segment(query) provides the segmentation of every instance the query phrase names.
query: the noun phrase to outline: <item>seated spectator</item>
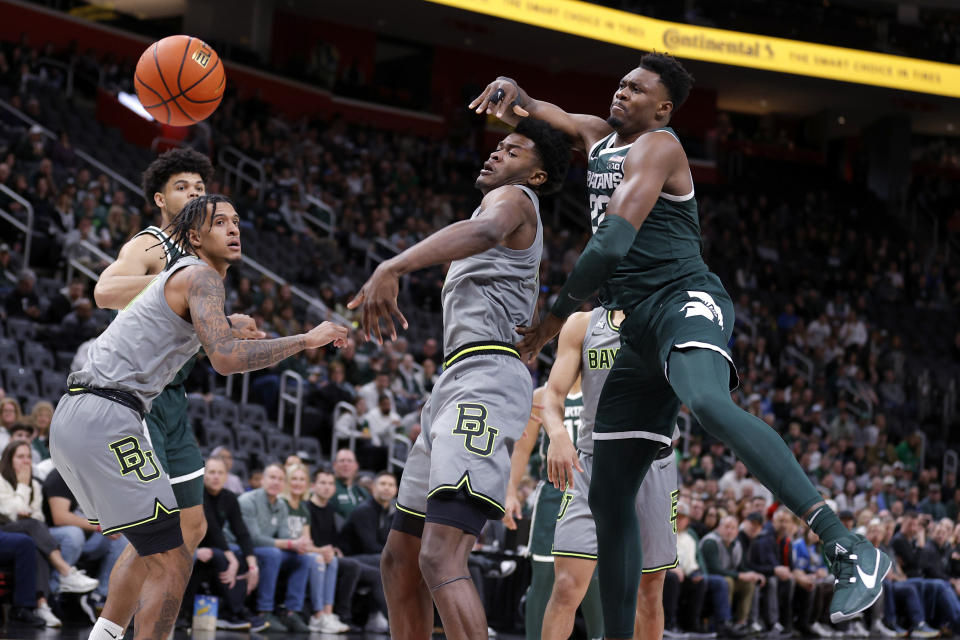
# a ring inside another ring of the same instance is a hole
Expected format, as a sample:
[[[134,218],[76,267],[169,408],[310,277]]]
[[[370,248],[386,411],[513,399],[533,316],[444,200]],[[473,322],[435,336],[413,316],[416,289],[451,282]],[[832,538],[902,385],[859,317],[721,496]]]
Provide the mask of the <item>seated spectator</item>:
[[[261,616],[250,620],[244,615],[243,604],[244,598],[257,587],[259,576],[258,563],[251,538],[243,519],[237,497],[224,486],[227,477],[226,466],[220,457],[212,456],[206,461],[204,477],[204,512],[207,523],[207,530],[195,553],[196,562],[183,601],[187,609],[193,606],[194,596],[203,582],[208,582],[219,601],[217,629],[262,631],[269,626]],[[236,543],[232,544],[228,541],[227,526],[231,537]],[[243,562],[238,559],[237,553],[241,554]]]
[[[707,589],[707,583],[697,561],[696,543],[688,531],[690,519],[690,508],[685,499],[678,502],[676,523],[678,535],[678,565],[665,574],[664,595],[665,635],[683,635],[685,631],[700,632],[702,615]],[[682,630],[678,616],[678,611],[683,611]]]
[[[233,465],[233,456],[231,451],[226,447],[221,445],[214,448],[210,456],[219,458],[225,466],[226,470],[226,479],[223,488],[229,490],[236,496],[242,495],[245,491],[242,481],[236,474],[231,473]]]
[[[52,536],[59,544],[65,562],[70,565],[74,565],[80,560],[99,563],[99,570],[97,576],[99,583],[96,588],[88,597],[87,602],[96,609],[102,609],[107,597],[109,578],[114,565],[127,544],[126,538],[119,534],[104,536],[81,514],[77,513],[78,503],[58,470],[53,469],[43,481],[43,510],[46,523]],[[54,574],[51,583],[51,590],[55,590],[59,582],[58,575]]]
[[[10,431],[14,425],[22,422],[22,415],[19,403],[14,397],[5,397],[0,400],[0,447],[5,448],[10,440]]]
[[[941,485],[937,483],[931,483],[927,489],[927,496],[918,503],[917,510],[921,513],[930,515],[934,521],[940,521],[947,517],[947,511],[946,507],[942,501],[942,492]]]
[[[392,435],[402,428],[400,416],[391,409],[390,398],[384,394],[379,397],[375,408],[367,412],[363,417],[369,431],[371,444],[383,447],[388,446],[392,439]],[[378,465],[372,465],[367,468],[383,468]]]
[[[804,635],[819,637],[831,637],[836,633],[829,627],[828,604],[833,594],[834,577],[826,568],[818,536],[808,528],[804,536],[795,538],[792,543],[792,551],[794,559],[794,577],[798,586],[796,611],[798,630]],[[874,631],[880,635],[884,635],[877,625],[879,617],[875,620]],[[797,531],[796,520],[793,531]]]
[[[309,493],[309,475],[306,467],[300,461],[286,464],[286,490],[281,496],[288,506],[288,524],[291,537],[305,539],[309,542],[304,553],[312,560],[309,584],[313,616],[308,623],[311,631],[323,633],[341,633],[349,630],[349,626],[342,623],[333,611],[339,562],[332,544],[320,546],[314,545],[311,533],[311,515],[308,507]]]
[[[900,530],[890,541],[897,563],[906,576],[906,582],[916,587],[923,601],[926,620],[936,627],[948,623],[953,629],[960,629],[960,603],[951,584],[945,580],[931,577],[925,572],[924,558],[921,552],[926,547],[926,538],[924,529],[920,522],[916,512],[911,510],[903,514]]]
[[[381,554],[390,530],[396,508],[394,502],[397,492],[396,478],[390,472],[382,471],[375,478],[371,496],[365,501],[352,510],[340,534],[341,543],[340,547],[344,554],[379,571]],[[376,611],[367,624],[366,630],[376,633],[383,633],[388,626],[386,619],[381,611]]]
[[[36,545],[28,535],[0,530],[0,565],[13,567],[12,606],[8,622],[14,627],[46,627],[46,620],[34,612],[37,607],[36,568],[38,557]]]
[[[792,554],[785,554],[781,551],[790,547],[791,514],[784,508],[780,508],[774,514],[773,520],[765,525],[762,531],[751,544],[748,563],[751,568],[765,576],[766,584],[762,590],[760,600],[761,609],[759,613],[768,629],[778,632],[791,631],[793,624],[793,611],[792,606],[795,589],[792,566],[789,562]]]
[[[25,318],[38,321],[41,315],[39,298],[35,290],[36,276],[33,271],[24,268],[18,276],[16,288],[8,294],[4,302],[4,307],[8,318]]]
[[[53,613],[47,600],[50,584],[50,568],[56,569],[60,576],[59,593],[88,593],[98,586],[97,580],[90,578],[64,560],[57,542],[51,535],[44,521],[42,509],[42,491],[39,482],[32,478],[32,457],[29,443],[18,440],[9,442],[0,457],[0,519],[6,520],[6,524],[0,525],[0,531],[27,534],[37,547],[36,577],[37,603],[36,612],[48,627],[59,627],[62,623]]]
[[[49,447],[49,428],[54,410],[53,406],[50,402],[44,401],[39,401],[33,407],[30,412],[29,422],[33,427],[35,431],[34,437],[31,443],[33,450],[34,464],[50,458]]]
[[[385,371],[378,371],[375,376],[374,380],[360,387],[357,391],[357,395],[365,400],[368,408],[378,406],[380,396],[386,395],[389,399],[391,412],[395,410],[394,395],[390,388],[391,380],[389,373]]]
[[[716,528],[702,539],[699,546],[704,562],[704,568],[709,575],[721,576],[727,581],[734,609],[733,621],[736,627],[744,628],[749,618],[755,585],[764,585],[765,579],[760,573],[745,569],[745,558],[742,546],[737,537],[738,529],[736,516],[729,515],[722,518]]]
[[[935,629],[926,622],[926,613],[917,585],[909,581],[899,561],[892,563],[891,569],[884,581],[884,601],[882,623],[885,627],[899,633],[907,633],[914,638],[934,638],[939,636],[939,629]],[[894,521],[890,517],[889,536],[887,526],[879,520],[873,521],[868,525],[866,537],[873,544],[893,558],[897,558],[891,543]],[[901,628],[901,622],[905,625],[905,629]]]
[[[270,464],[263,470],[262,488],[242,494],[238,499],[245,524],[249,531],[260,570],[260,577],[256,600],[258,613],[263,616],[271,629],[277,631],[309,632],[309,626],[298,616],[304,605],[307,583],[314,560],[305,554],[311,543],[307,538],[292,538],[289,529],[287,504],[279,498],[285,482],[285,470],[278,464]],[[275,614],[275,596],[277,584],[281,572],[287,572],[287,587],[283,613]]]
[[[70,351],[76,351],[82,343],[100,334],[104,327],[93,315],[93,302],[88,298],[80,298],[74,302],[73,311],[65,316],[60,324],[59,330],[58,349]]]
[[[335,554],[339,560],[339,572],[334,609],[339,619],[348,624],[352,620],[351,605],[358,586],[363,586],[370,589],[374,602],[374,610],[386,613],[386,604],[379,569],[360,562],[353,558],[345,557],[337,545],[340,531],[346,519],[337,512],[333,499],[336,490],[335,475],[328,469],[320,468],[315,473],[310,500],[307,505],[310,513],[310,533],[314,546],[321,548],[327,545],[333,545]]]
[[[337,513],[347,519],[352,511],[360,504],[369,498],[370,494],[364,489],[355,483],[357,473],[359,468],[355,454],[350,449],[341,449],[337,453],[333,464],[336,477],[336,493],[334,499]]]
[[[46,311],[45,322],[48,324],[60,324],[64,318],[73,310],[75,302],[84,297],[85,291],[85,282],[80,278],[75,278],[68,286],[61,290],[52,298]]]

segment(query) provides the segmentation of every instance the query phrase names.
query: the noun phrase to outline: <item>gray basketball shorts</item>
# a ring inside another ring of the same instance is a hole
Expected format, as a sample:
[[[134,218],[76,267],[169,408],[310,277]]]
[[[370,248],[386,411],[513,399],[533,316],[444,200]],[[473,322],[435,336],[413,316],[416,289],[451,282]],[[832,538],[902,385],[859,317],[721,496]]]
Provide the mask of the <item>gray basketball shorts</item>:
[[[676,463],[673,454],[653,462],[638,492],[636,503],[641,537],[644,573],[650,573],[675,567],[677,563],[676,507],[678,496]],[[588,498],[593,455],[581,454],[580,460],[585,472],[574,471],[574,483],[564,494],[557,518],[552,555],[571,557],[596,560],[598,551],[595,521],[588,503]]]
[[[177,505],[169,478],[156,458],[145,423],[134,410],[110,400],[91,394],[63,395],[58,404],[50,426],[50,452],[55,465],[74,494],[87,519],[93,524],[98,524],[103,534],[130,533],[139,528],[141,532],[178,513]]]
[[[484,354],[463,358],[444,370],[422,412],[420,433],[406,460],[398,495],[397,508],[408,515],[426,518],[427,498],[462,492],[473,499],[490,520],[503,517],[513,443],[522,435],[529,417],[532,404],[532,381],[528,368],[517,358],[509,355]]]

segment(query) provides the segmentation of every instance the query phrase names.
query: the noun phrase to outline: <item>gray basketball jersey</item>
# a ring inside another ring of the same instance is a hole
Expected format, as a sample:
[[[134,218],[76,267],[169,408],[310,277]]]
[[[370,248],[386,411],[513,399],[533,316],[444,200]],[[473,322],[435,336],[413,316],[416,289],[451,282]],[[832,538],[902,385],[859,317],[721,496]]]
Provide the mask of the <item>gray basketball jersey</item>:
[[[519,325],[527,326],[531,323],[537,300],[539,287],[538,274],[542,250],[543,236],[538,196],[526,186],[512,185],[523,190],[533,202],[537,215],[537,232],[533,242],[527,249],[515,250],[499,245],[473,256],[452,262],[441,293],[442,299],[445,354],[449,354],[466,345],[493,341],[512,344],[520,338],[514,328]],[[476,218],[482,212],[479,206],[470,217]]]
[[[138,296],[126,306],[89,348],[87,364],[79,371],[70,374],[67,385],[122,390],[133,394],[149,409],[152,401],[201,346],[192,324],[175,313],[165,299],[164,291],[166,282],[173,273],[187,266],[206,264],[195,256],[184,256],[169,268],[156,276]]]
[[[589,324],[582,344],[581,383],[584,406],[580,416],[580,432],[577,442],[578,449],[583,453],[593,454],[593,430],[602,388],[615,358],[620,348],[620,329],[612,325],[613,311],[598,307],[590,312]]]

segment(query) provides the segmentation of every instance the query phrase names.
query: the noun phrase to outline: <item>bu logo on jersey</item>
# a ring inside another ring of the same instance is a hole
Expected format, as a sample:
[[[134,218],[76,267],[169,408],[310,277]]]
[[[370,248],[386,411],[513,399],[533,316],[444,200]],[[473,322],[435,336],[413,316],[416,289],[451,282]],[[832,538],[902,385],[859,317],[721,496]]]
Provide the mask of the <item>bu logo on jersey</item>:
[[[488,412],[484,405],[476,403],[460,403],[457,405],[458,411],[458,416],[456,425],[451,432],[455,435],[461,435],[465,437],[464,446],[470,452],[483,457],[489,456],[492,452],[499,429],[489,426],[486,422]]]
[[[134,471],[142,482],[149,482],[159,477],[161,473],[155,460],[153,451],[144,451],[141,447],[138,439],[134,436],[129,436],[108,445],[116,456],[120,467],[121,475],[126,475]],[[145,468],[149,461],[149,469]]]
[[[717,323],[722,330],[724,326],[722,312],[710,294],[699,291],[687,291],[687,294],[694,300],[687,303],[681,308],[681,312],[686,312],[685,318],[697,316],[702,316],[713,322]]]

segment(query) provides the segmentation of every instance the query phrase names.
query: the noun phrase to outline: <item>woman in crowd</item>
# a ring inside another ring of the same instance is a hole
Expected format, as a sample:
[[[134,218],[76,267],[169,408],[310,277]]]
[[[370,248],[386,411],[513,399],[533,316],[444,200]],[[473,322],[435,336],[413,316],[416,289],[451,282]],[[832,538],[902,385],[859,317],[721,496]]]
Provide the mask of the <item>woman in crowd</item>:
[[[333,607],[337,577],[338,561],[332,545],[317,547],[313,545],[310,533],[310,514],[307,504],[309,500],[309,474],[307,468],[301,463],[295,463],[286,467],[287,481],[286,491],[282,495],[289,508],[288,524],[291,538],[304,538],[310,542],[307,553],[313,557],[315,561],[310,576],[310,591],[313,614],[309,624],[311,632],[332,633],[343,633],[350,629],[333,612]]]
[[[0,523],[0,530],[28,535],[36,545],[38,555],[36,569],[37,606],[35,612],[50,627],[60,627],[62,622],[51,611],[47,598],[49,591],[51,567],[60,574],[59,593],[87,593],[96,588],[99,582],[64,562],[58,544],[51,535],[44,521],[42,510],[42,490],[39,482],[32,477],[32,455],[30,443],[16,439],[7,445],[0,456]]]
[[[54,410],[53,406],[50,402],[44,401],[40,401],[35,404],[31,411],[29,421],[34,428],[35,432],[35,436],[31,444],[33,448],[35,456],[40,458],[37,462],[50,458],[49,445],[49,428]]]

